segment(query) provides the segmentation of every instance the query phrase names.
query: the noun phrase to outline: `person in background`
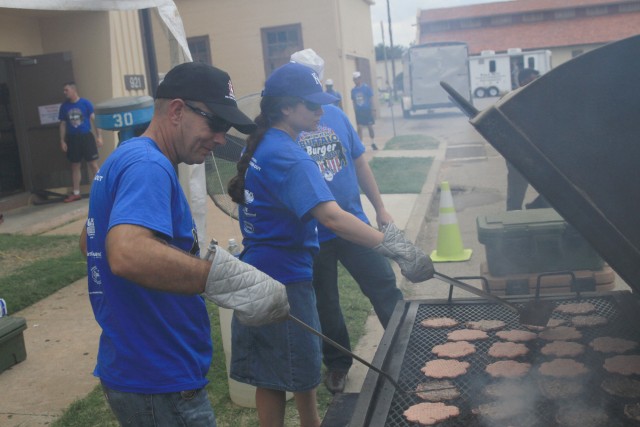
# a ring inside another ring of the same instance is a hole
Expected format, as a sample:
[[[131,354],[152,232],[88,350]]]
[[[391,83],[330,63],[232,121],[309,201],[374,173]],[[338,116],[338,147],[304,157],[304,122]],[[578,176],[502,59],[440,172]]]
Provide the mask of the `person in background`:
[[[318,236],[320,248],[314,259],[313,272],[313,284],[317,300],[316,304],[323,334],[350,350],[350,340],[340,305],[338,282],[338,260],[343,265],[356,281],[362,291],[369,299],[382,326],[386,328],[397,301],[403,298],[401,291],[397,288],[395,274],[388,260],[373,249],[353,243],[338,236],[322,224],[318,224]],[[367,160],[363,155],[365,148],[343,111],[331,105],[324,105],[318,128],[310,132],[301,132],[297,142],[317,164],[324,179],[340,207],[369,225],[369,221],[363,210],[360,195],[360,187],[375,209],[377,227],[381,229],[394,220],[385,207],[376,182]],[[343,392],[346,384],[347,374],[353,362],[352,358],[330,345],[323,343],[323,362],[327,369],[323,383],[331,393]],[[321,59],[306,62],[296,61],[312,68],[321,76],[323,67],[316,66],[325,62]]]
[[[200,294],[221,306],[233,309],[238,320],[254,326],[282,320],[288,316],[288,303],[283,285],[212,244],[208,259],[201,259],[194,220],[176,172],[179,163],[201,164],[216,145],[226,144],[225,134],[232,126],[242,133],[252,132],[256,125],[238,109],[229,76],[226,72],[202,63],[185,63],[171,69],[157,89],[152,120],[143,135],[123,142],[106,160],[96,175],[90,193],[88,218],[80,239],[80,246],[87,259],[89,297],[96,319],[102,330],[94,375],[99,378],[108,403],[121,425],[211,427],[217,424],[205,387],[212,356],[211,328],[205,302]]]
[[[319,171],[317,164],[296,142],[300,132],[316,130],[323,110],[321,106],[335,102],[336,98],[324,92],[320,78],[312,69],[297,63],[291,62],[276,69],[266,81],[260,106],[260,114],[254,119],[259,128],[247,139],[247,147],[237,165],[237,174],[229,183],[228,193],[239,206],[239,223],[243,236],[244,249],[241,259],[285,284],[292,314],[316,330],[320,328],[313,285],[313,259],[318,250],[317,227],[318,221],[344,239],[375,250],[396,260],[404,273],[414,281],[425,280],[433,276],[433,266],[425,254],[405,239],[401,232],[392,223],[381,233],[340,208]],[[293,392],[301,426],[316,427],[320,426],[315,389],[320,382],[321,366],[321,340],[291,320],[261,327],[248,327],[233,319],[232,324],[232,356],[230,377],[238,381],[256,386],[256,403],[261,427],[282,426],[284,422],[286,390]]]
[[[358,134],[361,141],[363,140],[363,128],[367,127],[369,136],[371,140],[371,148],[376,151],[378,148],[374,140],[375,135],[373,126],[375,123],[375,117],[376,111],[373,104],[373,91],[367,84],[363,82],[360,71],[353,72],[353,79],[355,86],[351,91],[351,96],[354,106],[355,111]]]
[[[507,168],[507,194],[506,211],[517,210],[521,210],[529,183],[523,175],[507,160],[506,162]],[[518,81],[519,87],[523,87],[535,80],[540,76],[539,72],[532,68],[524,68],[518,74]],[[539,194],[532,202],[526,205],[527,209],[545,208],[549,206],[548,202]]]
[[[64,199],[65,203],[76,201],[82,198],[80,192],[81,170],[81,163],[83,159],[87,162],[91,173],[90,180],[92,181],[98,170],[97,160],[99,156],[97,148],[103,145],[101,130],[96,127],[94,109],[92,103],[88,100],[79,96],[76,84],[72,82],[64,83],[63,92],[66,99],[60,108],[58,116],[59,122],[61,150],[66,153],[67,158],[71,164],[73,193]]]
[[[342,109],[342,98],[341,94],[334,89],[334,83],[332,79],[327,79],[325,82],[326,93],[330,94],[338,99],[339,100],[332,104]]]

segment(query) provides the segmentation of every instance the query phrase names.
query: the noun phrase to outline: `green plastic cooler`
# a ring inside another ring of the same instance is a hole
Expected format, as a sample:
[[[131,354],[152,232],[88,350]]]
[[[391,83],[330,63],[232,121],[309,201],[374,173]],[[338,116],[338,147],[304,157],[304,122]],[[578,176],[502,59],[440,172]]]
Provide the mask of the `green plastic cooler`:
[[[25,360],[26,354],[23,332],[26,328],[26,322],[24,318],[7,316],[5,317],[0,317],[0,372],[1,372]]]
[[[488,268],[492,276],[499,276],[543,272],[585,270],[598,270],[603,267],[604,261],[578,232],[570,225],[553,209],[535,209],[512,211],[477,217],[478,240],[485,246]]]

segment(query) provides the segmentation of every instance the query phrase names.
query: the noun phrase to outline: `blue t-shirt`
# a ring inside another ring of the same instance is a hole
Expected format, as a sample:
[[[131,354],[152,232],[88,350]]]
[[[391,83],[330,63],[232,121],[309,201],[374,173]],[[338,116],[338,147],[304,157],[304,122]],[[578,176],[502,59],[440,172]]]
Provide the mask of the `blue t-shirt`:
[[[365,148],[345,113],[340,109],[332,105],[324,105],[323,109],[324,113],[320,121],[317,131],[301,133],[297,142],[317,164],[328,186],[340,207],[344,210],[351,213],[369,225],[369,222],[362,208],[360,193],[354,161],[364,153]],[[321,224],[318,224],[318,240],[322,242],[335,238],[335,234]]]
[[[61,106],[59,111],[58,120],[66,122],[66,130],[68,134],[80,134],[89,133],[91,129],[90,115],[94,113],[93,105],[86,99],[80,98],[77,102],[73,103],[69,101],[65,101]]]
[[[354,87],[351,91],[351,97],[353,101],[355,110],[358,111],[367,111],[372,108],[371,99],[373,97],[373,93],[371,89],[367,84],[364,83],[359,86]]]
[[[138,225],[153,231],[169,244],[194,255],[199,255],[196,229],[189,207],[172,164],[161,152],[152,139],[141,137],[123,142],[108,158],[97,173],[92,185],[87,225],[87,259],[89,294],[95,317],[102,329],[95,373],[108,387],[118,391],[144,394],[167,393],[202,388],[207,382],[205,376],[211,364],[212,350],[209,318],[203,298],[198,295],[188,296],[149,289],[113,274],[108,265],[105,243],[107,232],[113,227],[120,224]]]
[[[319,172],[317,165],[284,131],[272,128],[267,131],[252,158],[245,177],[245,203],[239,207],[239,220],[245,249],[241,259],[285,284],[312,280],[313,257],[318,250],[317,221],[310,215],[309,211],[320,203],[335,200]]]

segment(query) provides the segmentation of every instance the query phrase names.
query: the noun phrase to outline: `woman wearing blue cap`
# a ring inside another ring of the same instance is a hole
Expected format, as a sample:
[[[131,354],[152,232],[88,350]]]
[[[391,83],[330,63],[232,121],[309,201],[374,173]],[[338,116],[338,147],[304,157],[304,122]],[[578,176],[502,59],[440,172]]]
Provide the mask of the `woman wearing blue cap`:
[[[413,281],[424,281],[432,276],[433,268],[429,258],[406,239],[392,223],[383,234],[339,207],[314,161],[296,142],[300,132],[315,130],[322,115],[322,105],[335,102],[337,98],[324,92],[319,77],[311,68],[295,63],[288,63],[279,68],[267,79],[260,106],[262,110],[255,120],[258,128],[247,140],[247,147],[237,166],[238,174],[229,182],[229,194],[239,206],[239,221],[245,249],[241,259],[286,285],[291,314],[316,329],[320,328],[312,282],[313,257],[319,248],[316,228],[317,220],[344,239],[372,248],[397,261],[404,275]],[[257,327],[244,326],[234,318],[232,326],[232,345],[231,378],[256,386],[256,402],[261,426],[283,426],[286,390],[294,393],[301,426],[316,427],[321,425],[317,411],[315,390],[321,379],[321,344],[318,338],[291,321]]]

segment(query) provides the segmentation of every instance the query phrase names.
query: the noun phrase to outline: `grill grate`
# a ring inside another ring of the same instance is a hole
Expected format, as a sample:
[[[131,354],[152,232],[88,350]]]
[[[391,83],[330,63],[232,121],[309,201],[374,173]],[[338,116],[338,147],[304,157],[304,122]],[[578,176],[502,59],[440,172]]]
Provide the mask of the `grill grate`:
[[[635,322],[630,322],[622,315],[616,299],[610,296],[599,296],[576,299],[563,299],[555,301],[556,305],[574,302],[590,302],[596,306],[598,315],[606,317],[608,321],[607,325],[591,328],[579,328],[584,337],[577,341],[588,346],[585,354],[574,359],[585,364],[591,371],[584,380],[584,392],[571,400],[550,400],[541,394],[536,384],[538,366],[543,362],[554,359],[540,353],[540,349],[546,342],[540,339],[525,344],[531,349],[528,355],[516,360],[533,364],[530,373],[518,384],[524,387],[528,381],[533,392],[524,403],[526,409],[515,418],[497,422],[482,419],[471,412],[473,407],[497,400],[486,396],[481,392],[486,384],[502,381],[491,378],[484,370],[486,365],[497,360],[488,355],[488,349],[492,344],[501,340],[491,331],[488,340],[473,342],[476,346],[476,353],[461,359],[469,362],[471,366],[465,375],[453,380],[462,397],[446,403],[460,408],[460,416],[440,424],[440,426],[477,426],[512,425],[536,427],[556,425],[555,417],[558,412],[570,404],[575,405],[580,404],[587,408],[602,407],[610,419],[607,426],[626,425],[640,425],[631,423],[623,414],[624,404],[635,402],[611,396],[600,388],[600,383],[608,374],[602,367],[605,358],[611,356],[593,351],[587,344],[598,336],[613,336],[640,341],[640,333]],[[438,358],[430,352],[434,346],[447,341],[447,333],[453,330],[464,328],[464,322],[486,319],[503,320],[507,325],[504,329],[523,329],[519,323],[517,315],[505,308],[496,304],[471,302],[450,304],[419,304],[414,320],[406,319],[413,322],[399,376],[397,381],[402,389],[411,390],[427,379],[420,370],[426,362]],[[394,392],[384,426],[415,426],[404,418],[403,413],[409,406],[423,402],[419,397],[402,395]],[[419,322],[430,317],[451,317],[462,322],[457,328],[428,329],[421,326]],[[554,313],[553,317],[569,320],[571,316]]]

